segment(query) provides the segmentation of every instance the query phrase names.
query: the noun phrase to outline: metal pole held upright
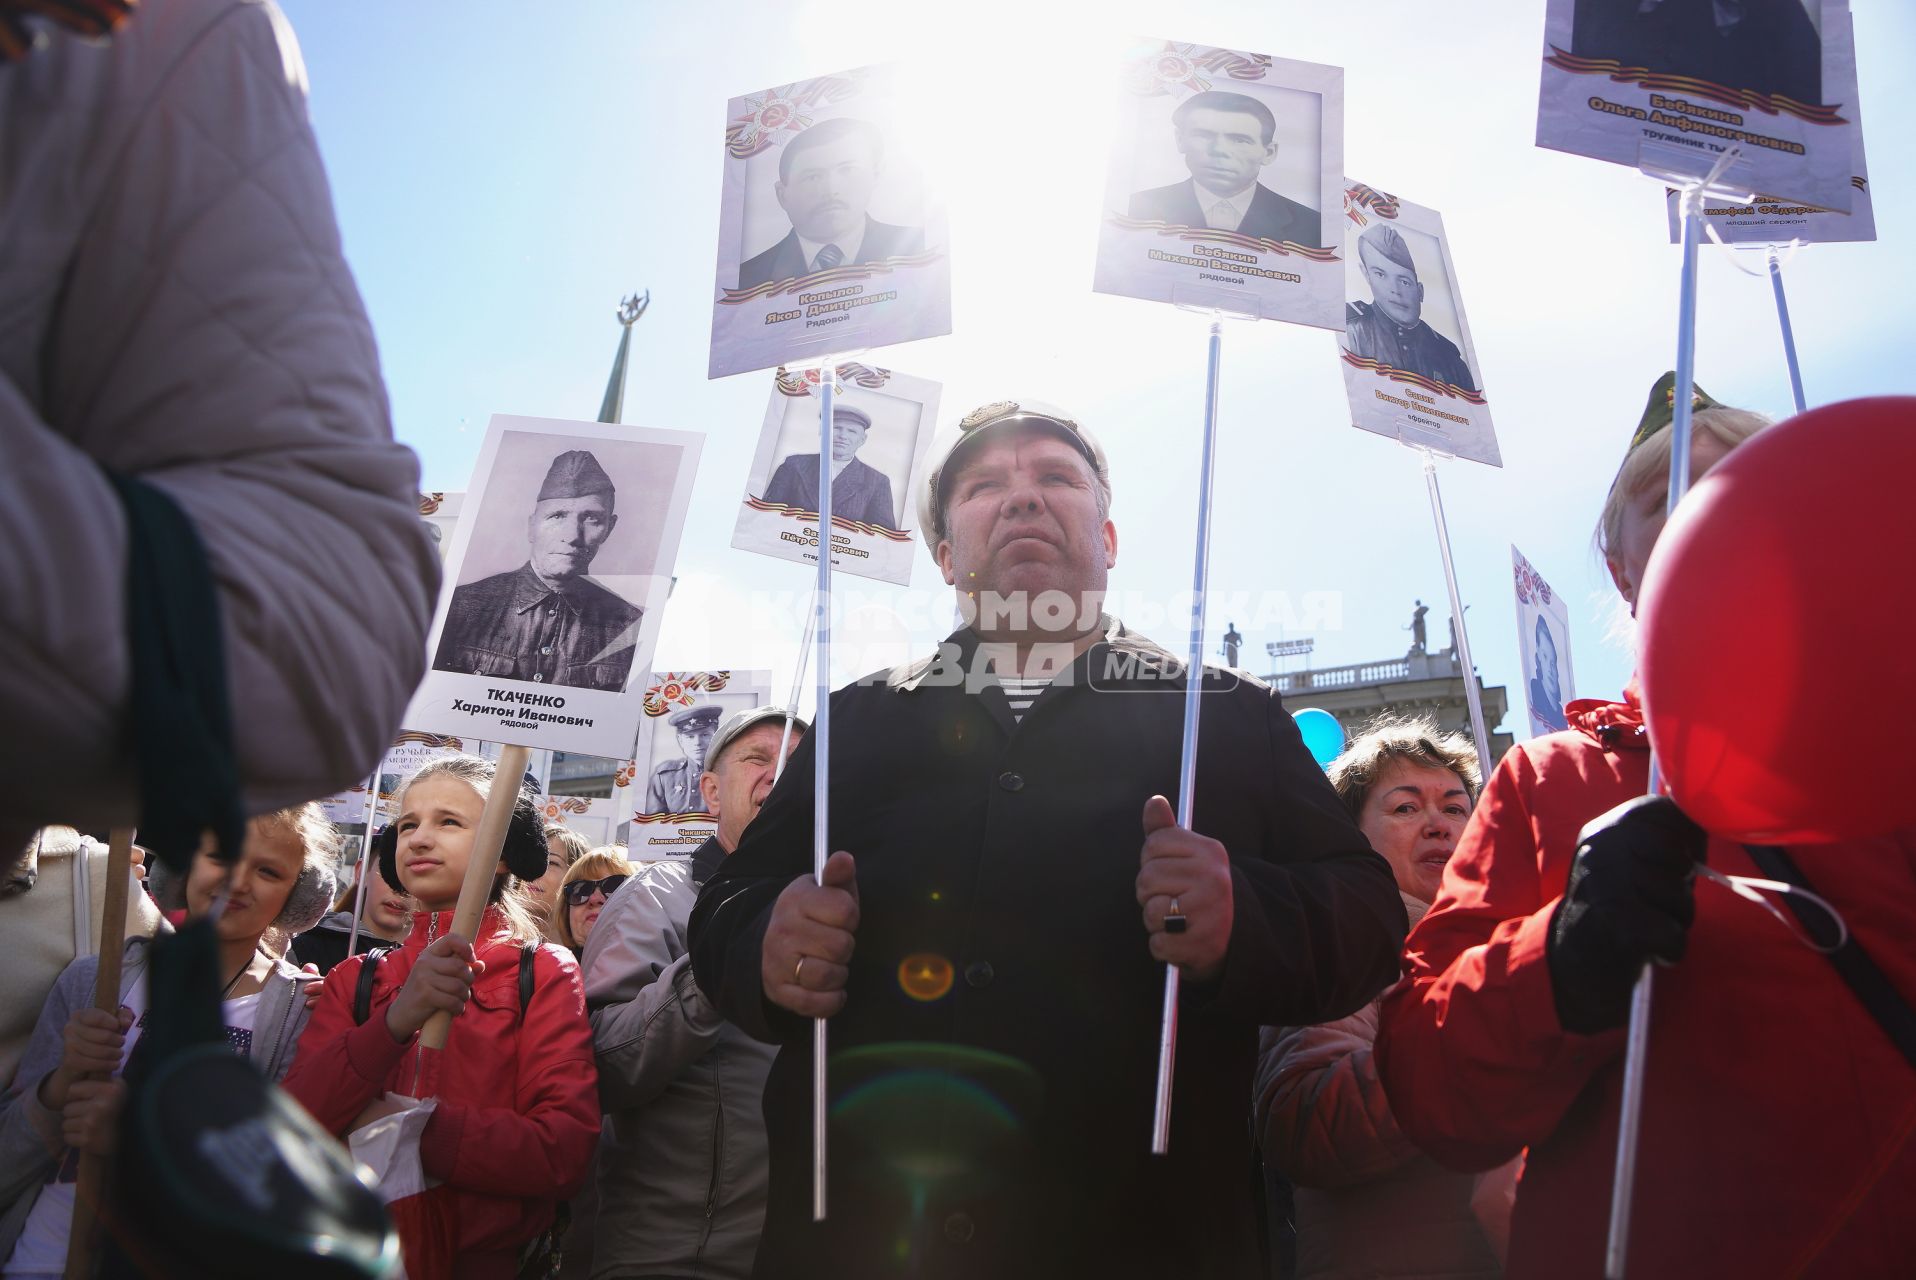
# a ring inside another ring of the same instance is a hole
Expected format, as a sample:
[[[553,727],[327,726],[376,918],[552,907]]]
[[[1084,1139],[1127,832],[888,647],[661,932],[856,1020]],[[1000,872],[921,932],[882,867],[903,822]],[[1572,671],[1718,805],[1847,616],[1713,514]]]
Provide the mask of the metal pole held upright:
[[[836,376],[836,367],[828,363],[823,370],[819,393],[818,530],[819,534],[813,628],[816,647],[814,662],[815,711],[812,730],[814,745],[814,880],[822,886],[824,866],[830,854],[828,832],[830,715],[830,641],[832,530],[832,423]],[[821,1017],[814,1021],[813,1054],[813,1221],[824,1221],[827,1211],[827,1020]]]
[[[1207,374],[1201,450],[1193,594],[1187,655],[1185,700],[1179,775],[1178,824],[1188,830],[1193,826],[1196,754],[1200,716],[1216,428],[1220,375],[1222,319],[1214,316],[1209,329]],[[1160,1155],[1168,1153],[1177,1035],[1180,974],[1176,964],[1166,964],[1151,1152]]]
[[[1775,299],[1795,408],[1799,414],[1806,410],[1806,401],[1795,340],[1782,278],[1781,264],[1777,247],[1773,243],[1768,249],[1768,268]]]
[[[1646,965],[1632,990],[1619,1115],[1619,1128],[1604,1266],[1605,1280],[1623,1280],[1627,1257],[1652,1004],[1653,967]],[[1671,430],[1671,458],[1665,511],[1674,511],[1690,482],[1698,253],[1701,196],[1717,175],[1714,171],[1710,177],[1684,191],[1682,206],[1682,256],[1678,326],[1678,345]],[[1650,794],[1659,790],[1654,760],[1651,767]]]
[[[1464,614],[1434,459],[1428,450],[1424,450],[1424,472],[1431,503],[1443,568],[1453,617],[1456,623],[1457,656],[1462,668],[1467,706],[1480,765],[1480,776],[1488,781],[1492,765],[1481,693],[1472,660]]]

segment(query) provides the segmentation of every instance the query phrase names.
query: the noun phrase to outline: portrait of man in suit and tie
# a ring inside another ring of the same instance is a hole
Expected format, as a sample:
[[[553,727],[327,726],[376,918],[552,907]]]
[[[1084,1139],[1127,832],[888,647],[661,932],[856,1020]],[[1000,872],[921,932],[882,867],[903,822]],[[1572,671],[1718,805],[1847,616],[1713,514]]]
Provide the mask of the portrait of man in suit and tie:
[[[1276,115],[1264,102],[1247,94],[1206,90],[1184,100],[1171,115],[1175,144],[1190,179],[1134,193],[1127,209],[1132,218],[1162,221],[1174,225],[1211,228],[1313,248],[1324,247],[1320,211],[1274,191],[1258,180],[1264,169],[1277,159],[1280,148]]]
[[[778,242],[740,264],[738,289],[748,289],[849,264],[860,265],[921,252],[924,248],[924,228],[889,224],[872,218],[867,212],[884,171],[884,139],[879,129],[869,121],[845,117],[823,120],[796,134],[780,151],[774,195],[791,228]]]
[[[834,404],[832,419],[832,515],[897,531],[898,521],[890,478],[883,472],[859,460],[856,455],[865,442],[872,425],[870,414],[854,405]],[[777,464],[764,495],[764,500],[816,513],[818,509],[818,452],[789,454]]]

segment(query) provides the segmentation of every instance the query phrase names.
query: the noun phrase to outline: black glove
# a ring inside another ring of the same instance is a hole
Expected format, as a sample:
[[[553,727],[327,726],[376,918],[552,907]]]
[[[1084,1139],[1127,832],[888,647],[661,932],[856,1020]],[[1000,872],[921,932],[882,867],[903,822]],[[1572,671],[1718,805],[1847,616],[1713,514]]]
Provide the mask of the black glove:
[[[1644,965],[1653,960],[1675,962],[1682,957],[1694,911],[1693,883],[1696,865],[1704,856],[1707,835],[1667,797],[1644,796],[1631,800],[1585,826],[1563,896],[1553,915],[1547,945],[1547,959],[1559,1021],[1566,1031],[1591,1035],[1626,1023],[1632,989]]]

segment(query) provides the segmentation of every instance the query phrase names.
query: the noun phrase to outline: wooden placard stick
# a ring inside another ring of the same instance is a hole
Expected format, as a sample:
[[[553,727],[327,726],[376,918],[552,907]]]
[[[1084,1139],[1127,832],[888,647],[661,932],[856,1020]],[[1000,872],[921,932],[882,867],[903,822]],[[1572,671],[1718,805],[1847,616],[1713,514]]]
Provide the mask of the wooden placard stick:
[[[98,947],[98,966],[92,1007],[115,1014],[120,1006],[120,986],[131,873],[131,848],[134,834],[132,828],[113,828],[109,838],[106,883]],[[64,1271],[65,1280],[83,1280],[91,1273],[97,1238],[97,1212],[106,1183],[107,1159],[90,1153],[81,1154]],[[84,858],[83,849],[73,856]]]
[[[482,919],[496,874],[511,816],[521,790],[529,759],[529,747],[505,744],[498,759],[494,782],[489,792],[477,829],[450,931],[471,942]],[[445,1047],[453,1016],[443,1011],[432,1014],[421,1030],[420,1044],[439,1051]]]

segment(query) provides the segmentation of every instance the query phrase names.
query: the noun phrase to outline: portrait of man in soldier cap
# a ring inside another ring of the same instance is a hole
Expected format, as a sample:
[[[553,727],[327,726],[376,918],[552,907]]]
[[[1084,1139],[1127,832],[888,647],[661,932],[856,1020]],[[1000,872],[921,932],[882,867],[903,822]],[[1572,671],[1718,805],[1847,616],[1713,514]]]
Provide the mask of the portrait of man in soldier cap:
[[[614,482],[592,449],[568,449],[552,456],[524,525],[525,561],[518,566],[455,587],[432,668],[565,687],[618,691],[626,685],[636,648],[643,610],[587,574],[619,523]]]
[[[724,709],[718,703],[703,703],[676,711],[668,717],[668,724],[675,736],[680,756],[657,764],[649,777],[643,813],[703,813],[705,808],[698,782],[704,770],[709,747]]]
[[[1473,393],[1479,388],[1456,342],[1435,330],[1424,316],[1426,289],[1406,237],[1396,227],[1381,221],[1372,224],[1357,239],[1357,259],[1371,302],[1353,301],[1347,307],[1344,345],[1352,354]]]
[[[834,516],[897,531],[899,522],[889,477],[856,457],[873,427],[870,413],[852,404],[836,403],[832,414],[832,499]],[[763,500],[812,512],[819,510],[817,450],[807,453],[790,453],[779,462],[767,486]]]

